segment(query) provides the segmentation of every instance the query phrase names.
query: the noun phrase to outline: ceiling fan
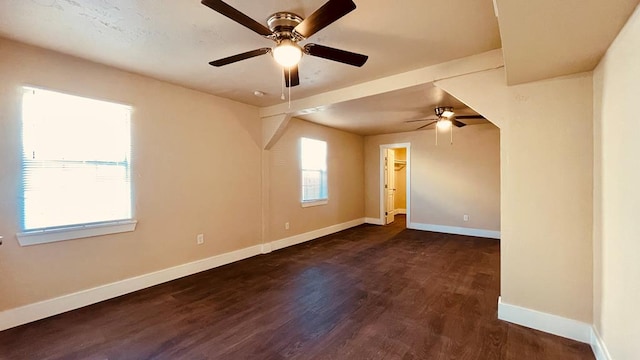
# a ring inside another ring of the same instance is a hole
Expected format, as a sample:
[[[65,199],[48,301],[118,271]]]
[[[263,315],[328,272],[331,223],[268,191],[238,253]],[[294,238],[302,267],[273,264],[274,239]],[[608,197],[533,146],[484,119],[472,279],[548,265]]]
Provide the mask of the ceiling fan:
[[[351,0],[330,0],[305,19],[291,12],[277,12],[268,18],[266,27],[246,15],[220,0],[202,0],[202,4],[257,33],[262,36],[277,43],[274,48],[262,48],[212,61],[208,64],[218,67],[265,54],[271,53],[276,61],[283,67],[286,87],[299,86],[298,64],[303,54],[314,56],[355,66],[360,67],[367,61],[368,56],[334,48],[312,43],[307,44],[302,47],[297,43],[303,41],[355,9],[357,5]]]
[[[452,125],[460,128],[468,125],[458,120],[459,119],[486,119],[480,115],[456,115],[452,107],[439,106],[434,109],[435,113],[435,117],[431,116],[423,118],[404,121],[408,123],[426,121],[433,120],[428,123],[417,128],[416,130],[420,130],[430,126],[436,124],[437,128],[441,130],[445,130],[450,129]]]

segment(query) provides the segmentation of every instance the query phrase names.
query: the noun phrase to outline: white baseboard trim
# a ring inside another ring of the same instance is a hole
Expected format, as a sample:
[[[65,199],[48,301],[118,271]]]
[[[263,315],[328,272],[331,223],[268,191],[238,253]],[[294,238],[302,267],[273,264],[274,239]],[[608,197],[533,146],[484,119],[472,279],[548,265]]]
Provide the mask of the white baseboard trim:
[[[146,274],[66,295],[11,309],[0,312],[0,331],[83,307],[126,294],[200,272],[269,252],[287,247],[363,224],[365,219],[361,218],[268,243],[257,245],[226,253]]]
[[[350,221],[344,223],[338,224],[323,228],[300,234],[289,237],[271,242],[271,249],[274,251],[287,247],[295,245],[344,230],[366,223],[364,218],[361,218]]]
[[[166,282],[258,255],[262,252],[261,245],[258,245],[226,253],[165,269],[100,286],[55,298],[7,310],[0,312],[0,331],[76,309]]]
[[[364,221],[368,224],[379,225],[384,225],[381,219],[377,218],[372,218],[366,217]]]
[[[502,320],[534,329],[566,338],[589,344],[591,343],[592,330],[592,326],[589,324],[551,314],[546,313],[502,302],[501,297],[498,297],[498,318]]]
[[[596,329],[592,327],[591,334],[590,344],[596,360],[612,360],[611,356],[607,349],[604,341]]]
[[[499,231],[480,229],[440,225],[426,224],[412,222],[408,224],[407,228],[411,229],[444,233],[488,238],[500,239],[501,235]]]
[[[406,209],[395,209],[394,212],[395,210],[395,214],[405,214],[407,213]]]
[[[261,244],[261,252],[262,254],[266,254],[272,252],[272,246],[270,242],[268,243]]]

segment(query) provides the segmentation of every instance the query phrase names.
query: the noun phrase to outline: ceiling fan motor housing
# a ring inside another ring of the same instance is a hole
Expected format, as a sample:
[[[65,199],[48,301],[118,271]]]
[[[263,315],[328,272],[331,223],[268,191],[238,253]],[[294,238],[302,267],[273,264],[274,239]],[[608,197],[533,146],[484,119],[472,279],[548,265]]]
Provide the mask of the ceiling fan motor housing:
[[[276,41],[279,42],[284,39],[288,39],[295,42],[305,39],[293,31],[294,28],[304,20],[301,17],[293,13],[287,12],[277,12],[269,17],[267,21],[268,27],[272,31]]]
[[[265,38],[272,40],[277,43],[275,48],[262,48],[230,56],[209,62],[211,66],[219,67],[235,63],[244,60],[271,53],[276,61],[289,72],[283,72],[285,76],[285,83],[287,87],[299,85],[298,62],[304,54],[350,65],[360,67],[366,63],[368,56],[317,44],[307,44],[302,48],[297,42],[307,39],[357,8],[353,0],[329,0],[305,19],[294,13],[284,11],[275,13],[267,19],[267,27],[234,8],[222,0],[201,0],[202,4]]]
[[[443,115],[446,111],[453,112],[453,107],[436,107],[435,109],[435,113],[439,118],[443,116]]]

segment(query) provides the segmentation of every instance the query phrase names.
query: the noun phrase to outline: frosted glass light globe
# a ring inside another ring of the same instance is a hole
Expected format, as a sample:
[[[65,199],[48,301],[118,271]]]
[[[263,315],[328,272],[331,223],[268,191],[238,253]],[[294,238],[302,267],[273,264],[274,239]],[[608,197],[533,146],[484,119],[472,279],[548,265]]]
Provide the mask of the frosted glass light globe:
[[[446,119],[442,119],[437,122],[437,128],[441,130],[447,130],[452,127],[452,123],[450,120]]]
[[[289,68],[298,64],[302,56],[302,51],[299,46],[290,40],[282,40],[276,47],[273,51],[273,57],[282,67]]]

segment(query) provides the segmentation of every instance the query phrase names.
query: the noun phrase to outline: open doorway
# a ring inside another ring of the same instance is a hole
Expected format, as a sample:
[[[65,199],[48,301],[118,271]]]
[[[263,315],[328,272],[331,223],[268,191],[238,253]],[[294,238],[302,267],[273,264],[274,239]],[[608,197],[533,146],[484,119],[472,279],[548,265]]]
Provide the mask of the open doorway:
[[[388,144],[380,145],[380,197],[381,201],[380,212],[380,222],[384,225],[394,223],[396,215],[406,214],[406,224],[409,224],[410,214],[410,168],[410,143],[401,143],[399,144]]]

